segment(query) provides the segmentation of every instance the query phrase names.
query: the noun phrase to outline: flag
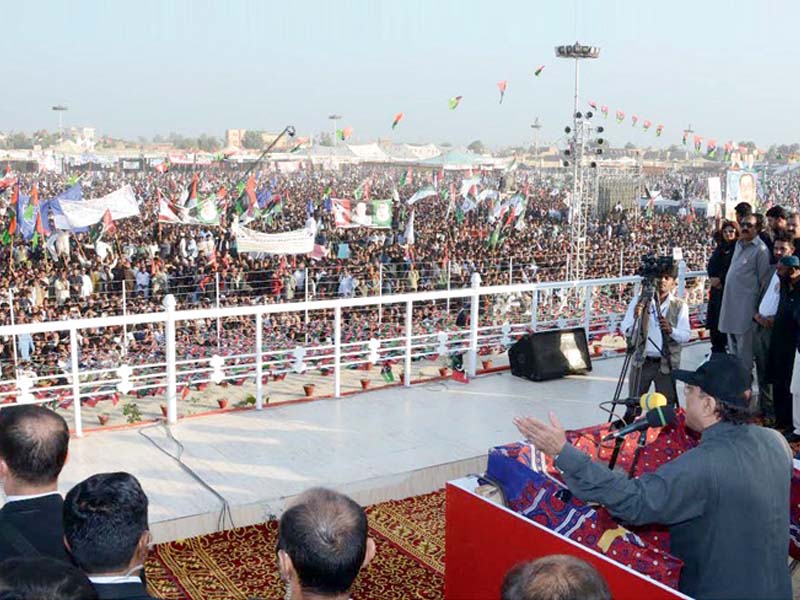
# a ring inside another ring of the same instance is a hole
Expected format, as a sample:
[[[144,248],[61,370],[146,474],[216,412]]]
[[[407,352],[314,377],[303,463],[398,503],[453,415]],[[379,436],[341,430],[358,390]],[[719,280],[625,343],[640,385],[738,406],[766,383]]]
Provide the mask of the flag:
[[[462,98],[463,97],[459,95],[459,96],[452,97],[449,101],[449,108],[451,111],[456,109],[458,106]]]
[[[684,130],[682,138],[682,145],[686,146],[687,145],[688,135],[688,131]]]
[[[497,83],[497,86],[500,92],[500,99],[499,103],[502,104],[505,92],[506,92],[507,86],[507,82],[508,81],[504,80]]]
[[[616,119],[618,124],[620,124],[624,121],[625,117],[625,113],[621,110],[617,110],[616,113]]]
[[[707,145],[706,150],[707,158],[715,158],[716,154],[716,141],[712,139],[707,141]]]
[[[599,109],[606,119],[608,116],[609,109],[608,106],[604,105]]]
[[[598,110],[598,106],[596,102],[592,101],[589,101],[588,103],[591,108],[595,110]]]
[[[535,70],[534,75],[534,76],[538,77],[543,71],[545,67],[545,65],[541,65]]]
[[[394,130],[403,118],[404,116],[403,112],[398,112],[394,117],[393,122],[391,127]]]
[[[644,120],[643,125],[643,130],[646,131],[651,127],[652,123],[652,122],[648,120]]]
[[[116,226],[113,220],[110,210],[107,208],[103,215],[102,219],[103,229],[103,233],[107,233],[111,234],[116,231]]]
[[[424,186],[415,192],[407,201],[407,205],[412,205],[418,201],[430,197],[438,195],[436,191],[432,186]]]
[[[656,136],[659,137],[662,135],[664,127],[662,124],[659,124],[656,128]]]
[[[413,209],[409,218],[406,224],[404,235],[406,241],[406,245],[410,246],[415,244],[414,218],[415,211]]]
[[[636,127],[637,124],[639,119],[638,117],[639,116],[633,115],[631,119],[632,123],[632,127]]]
[[[370,194],[370,179],[366,179],[354,190],[354,196],[357,201],[365,200],[369,200]]]
[[[331,198],[334,215],[334,222],[337,227],[351,227],[351,201],[348,199],[341,199]]]
[[[700,136],[694,136],[694,142],[695,152],[700,153],[702,146],[702,142],[703,138]]]
[[[295,153],[299,152],[302,148],[303,146],[303,142],[299,143],[292,148],[289,153]]]
[[[344,127],[336,130],[336,137],[341,141],[345,141],[351,136],[353,131],[352,127]]]
[[[257,199],[255,191],[255,177],[251,174],[248,179],[246,185],[245,189],[249,200],[249,207],[251,208],[257,206]]]
[[[155,171],[161,174],[163,174],[169,171],[170,165],[168,160],[165,160],[155,166]]]

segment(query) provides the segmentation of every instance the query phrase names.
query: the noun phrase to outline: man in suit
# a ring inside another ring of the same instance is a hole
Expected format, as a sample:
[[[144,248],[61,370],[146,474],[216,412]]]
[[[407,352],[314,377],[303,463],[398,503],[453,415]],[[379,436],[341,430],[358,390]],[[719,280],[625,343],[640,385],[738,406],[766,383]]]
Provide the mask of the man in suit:
[[[68,559],[63,543],[62,510],[63,501],[57,490],[57,481],[66,459],[69,440],[69,430],[63,418],[50,410],[38,405],[19,405],[0,409],[0,477],[6,496],[6,503],[0,511],[0,560],[15,557],[50,557],[63,560]]]
[[[368,530],[366,514],[362,508],[350,498],[334,491],[322,488],[313,488],[301,494],[283,514],[279,521],[277,553],[280,576],[287,588],[286,596],[295,600],[314,599],[346,600],[359,571],[369,563],[375,554],[375,542],[367,536]]]
[[[752,371],[754,360],[754,335],[759,302],[772,274],[770,263],[770,252],[762,240],[757,236],[756,217],[752,214],[742,217],[740,224],[741,230],[726,278],[719,321],[719,331],[728,335],[728,351],[739,358],[748,370]]]
[[[76,565],[87,575],[97,591],[99,600],[145,600],[150,598],[140,577],[151,539],[148,527],[148,500],[137,479],[127,472],[97,474],[79,483],[69,491],[65,498],[63,514],[64,542]]]

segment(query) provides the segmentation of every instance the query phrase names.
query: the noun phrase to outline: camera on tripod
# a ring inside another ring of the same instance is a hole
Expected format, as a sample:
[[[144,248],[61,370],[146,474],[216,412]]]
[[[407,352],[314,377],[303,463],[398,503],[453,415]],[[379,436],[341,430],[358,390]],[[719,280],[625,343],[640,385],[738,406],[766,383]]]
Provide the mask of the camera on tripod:
[[[674,269],[674,259],[670,256],[657,256],[651,253],[643,256],[637,274],[646,281],[653,281],[659,278],[665,273],[671,273]]]

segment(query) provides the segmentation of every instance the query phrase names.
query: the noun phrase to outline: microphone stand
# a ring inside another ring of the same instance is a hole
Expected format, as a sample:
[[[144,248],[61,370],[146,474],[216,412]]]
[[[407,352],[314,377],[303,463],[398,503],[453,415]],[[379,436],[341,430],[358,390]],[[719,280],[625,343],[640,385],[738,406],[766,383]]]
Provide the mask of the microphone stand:
[[[646,444],[647,433],[648,429],[645,429],[640,433],[636,449],[629,469],[628,476],[629,479],[632,479],[642,451]]]
[[[620,436],[615,439],[615,443],[613,451],[610,459],[608,465],[610,470],[614,470],[619,455],[624,443],[624,436]]]

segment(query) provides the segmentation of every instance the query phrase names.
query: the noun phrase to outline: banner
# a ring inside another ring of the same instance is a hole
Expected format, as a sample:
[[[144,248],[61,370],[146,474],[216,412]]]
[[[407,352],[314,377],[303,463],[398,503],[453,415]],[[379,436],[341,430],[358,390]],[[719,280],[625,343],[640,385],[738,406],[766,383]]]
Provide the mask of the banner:
[[[721,182],[720,177],[710,177],[708,180],[708,202],[707,217],[712,217],[721,216],[722,208],[722,201]]]
[[[752,206],[755,212],[756,207],[757,191],[757,174],[754,172],[734,170],[728,170],[726,176],[726,197],[725,195],[726,218],[731,220],[735,218],[735,214],[734,207],[741,202],[746,202]]]
[[[69,225],[68,229],[90,226],[101,221],[106,210],[110,211],[112,217],[115,221],[140,215],[139,208],[133,191],[130,185],[126,185],[121,188],[103,197],[78,201],[59,200],[59,205],[64,217]]]
[[[407,205],[412,205],[418,201],[433,196],[437,196],[437,191],[431,186],[426,186],[416,191],[407,201]]]
[[[339,199],[331,198],[334,220],[336,227],[345,228],[361,227],[374,228],[391,228],[392,220],[392,199],[386,199],[357,202],[353,208],[352,201],[348,199]]]
[[[308,254],[314,251],[314,233],[306,228],[282,233],[269,234],[255,231],[245,227],[239,226],[234,228],[238,253],[260,253],[277,255],[300,254]]]
[[[71,230],[80,233],[87,231],[87,228],[74,228],[70,226],[61,208],[61,201],[73,202],[82,200],[82,189],[79,182],[53,198],[45,201],[56,228],[62,230]]]

